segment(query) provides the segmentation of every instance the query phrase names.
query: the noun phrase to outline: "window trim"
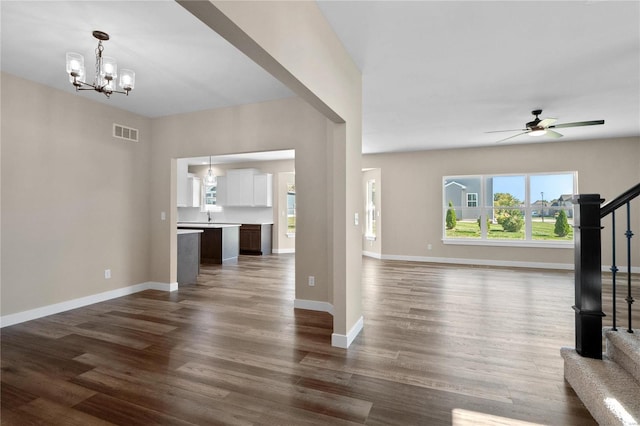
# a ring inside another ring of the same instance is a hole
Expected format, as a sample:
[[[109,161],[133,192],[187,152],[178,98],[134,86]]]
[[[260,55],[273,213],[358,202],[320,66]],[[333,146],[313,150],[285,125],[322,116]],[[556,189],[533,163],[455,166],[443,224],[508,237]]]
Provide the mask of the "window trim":
[[[375,200],[376,179],[370,179],[366,181],[365,206],[365,239],[368,241],[375,241],[377,237],[375,229],[371,224],[376,221],[377,208]],[[374,193],[373,197],[370,196]],[[371,203],[372,207],[369,207]],[[373,190],[369,189],[373,188]]]

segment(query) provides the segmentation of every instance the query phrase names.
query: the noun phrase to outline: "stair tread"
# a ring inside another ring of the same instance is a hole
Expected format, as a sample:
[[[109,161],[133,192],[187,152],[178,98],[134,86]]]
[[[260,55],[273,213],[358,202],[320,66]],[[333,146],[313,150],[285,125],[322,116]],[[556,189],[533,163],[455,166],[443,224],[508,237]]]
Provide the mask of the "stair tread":
[[[592,415],[600,424],[640,425],[640,385],[631,374],[614,362],[606,358],[598,360],[582,357],[572,348],[561,348],[561,354],[565,361],[565,376]]]

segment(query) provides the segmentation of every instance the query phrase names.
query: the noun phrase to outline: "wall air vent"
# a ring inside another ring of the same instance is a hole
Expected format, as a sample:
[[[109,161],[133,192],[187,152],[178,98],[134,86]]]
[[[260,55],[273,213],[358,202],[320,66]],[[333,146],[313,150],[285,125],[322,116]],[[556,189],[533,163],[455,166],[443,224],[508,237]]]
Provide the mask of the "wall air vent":
[[[123,139],[135,142],[138,142],[138,129],[127,127],[119,124],[113,123],[113,136],[120,139]]]

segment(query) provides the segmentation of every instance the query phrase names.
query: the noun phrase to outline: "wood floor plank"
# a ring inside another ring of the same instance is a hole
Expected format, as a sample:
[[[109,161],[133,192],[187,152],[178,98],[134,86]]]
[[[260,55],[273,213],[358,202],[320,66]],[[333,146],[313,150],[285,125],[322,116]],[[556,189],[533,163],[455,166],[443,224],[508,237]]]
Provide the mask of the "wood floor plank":
[[[329,313],[294,309],[295,255],[241,256],[237,263],[202,266],[197,282],[170,293],[150,290],[1,329],[1,416],[3,425],[55,424],[186,425],[242,424],[333,425],[465,425],[469,424],[558,425],[595,425],[593,419],[564,379],[559,347],[574,345],[573,273],[566,271],[496,268],[363,259],[362,278],[364,328],[348,350],[330,347],[333,319]],[[612,295],[605,274],[604,312]],[[634,293],[640,294],[638,276],[633,276]],[[640,325],[640,310],[634,311],[634,321]]]

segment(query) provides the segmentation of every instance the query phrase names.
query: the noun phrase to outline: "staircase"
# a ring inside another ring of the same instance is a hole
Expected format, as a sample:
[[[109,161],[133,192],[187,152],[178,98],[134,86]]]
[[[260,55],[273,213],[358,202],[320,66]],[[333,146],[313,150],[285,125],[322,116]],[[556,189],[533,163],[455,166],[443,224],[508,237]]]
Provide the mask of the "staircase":
[[[616,425],[640,425],[640,329],[631,334],[623,330],[615,331],[606,327],[603,331],[606,344],[606,351],[603,355],[601,360],[581,356],[572,348],[561,348],[561,354],[564,360],[564,376],[596,421],[601,425],[611,426]]]

